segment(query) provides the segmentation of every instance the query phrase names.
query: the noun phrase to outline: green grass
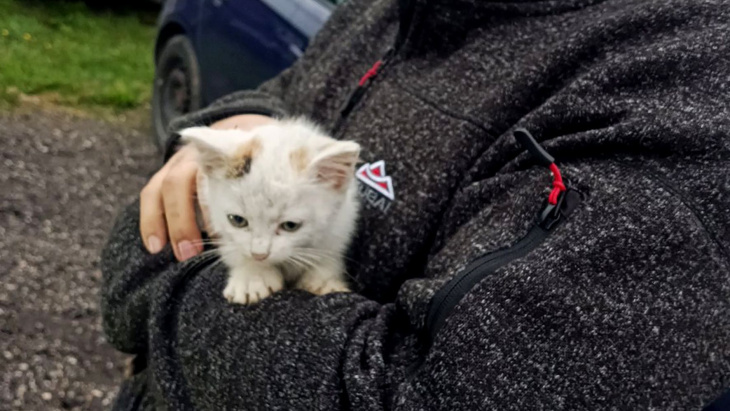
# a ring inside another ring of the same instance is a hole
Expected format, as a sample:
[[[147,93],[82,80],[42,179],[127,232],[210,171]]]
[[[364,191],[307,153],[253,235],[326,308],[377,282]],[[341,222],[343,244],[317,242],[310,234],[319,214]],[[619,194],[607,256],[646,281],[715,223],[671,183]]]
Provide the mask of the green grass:
[[[149,101],[153,76],[153,47],[155,27],[140,20],[141,16],[133,13],[116,14],[109,12],[93,13],[83,3],[57,0],[45,1],[13,0],[0,0],[0,105],[12,106],[18,103],[20,93],[46,96],[55,103],[67,106],[85,108],[111,108],[115,110],[132,109]]]

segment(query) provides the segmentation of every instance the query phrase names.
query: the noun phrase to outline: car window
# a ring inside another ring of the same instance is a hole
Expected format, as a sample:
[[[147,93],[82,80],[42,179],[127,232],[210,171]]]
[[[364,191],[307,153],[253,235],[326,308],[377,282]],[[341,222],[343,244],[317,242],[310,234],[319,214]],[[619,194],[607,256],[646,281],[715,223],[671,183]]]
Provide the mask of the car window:
[[[294,13],[296,9],[296,3],[291,0],[262,0],[263,3],[267,5],[273,10],[286,19],[290,20],[294,17]]]

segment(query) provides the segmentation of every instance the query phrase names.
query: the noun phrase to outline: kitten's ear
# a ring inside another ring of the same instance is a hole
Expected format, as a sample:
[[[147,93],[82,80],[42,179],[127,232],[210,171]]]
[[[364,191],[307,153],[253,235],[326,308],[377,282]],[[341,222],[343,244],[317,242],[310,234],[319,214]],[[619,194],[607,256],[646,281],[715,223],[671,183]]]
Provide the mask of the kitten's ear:
[[[329,145],[316,156],[310,164],[310,169],[313,176],[318,182],[326,184],[337,190],[345,188],[354,175],[355,166],[359,159],[360,148],[359,144],[349,141],[338,141]]]
[[[206,127],[192,127],[180,131],[181,140],[185,143],[193,145],[199,153],[198,160],[204,172],[209,174],[215,170],[223,169],[226,166],[228,158],[226,154],[226,139],[222,135],[217,135],[216,131]]]

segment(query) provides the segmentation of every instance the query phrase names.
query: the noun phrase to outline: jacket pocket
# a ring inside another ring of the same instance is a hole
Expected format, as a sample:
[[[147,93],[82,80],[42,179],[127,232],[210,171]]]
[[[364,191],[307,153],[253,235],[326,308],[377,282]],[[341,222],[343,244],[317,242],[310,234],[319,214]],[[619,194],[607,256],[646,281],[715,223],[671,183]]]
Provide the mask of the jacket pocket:
[[[479,257],[437,291],[429,302],[425,325],[427,334],[432,342],[455,307],[472,288],[499,268],[525,256],[542,244],[550,235],[578,206],[581,201],[581,195],[578,191],[569,189],[560,198],[556,206],[546,203],[539,214],[533,227],[525,236],[511,246]]]

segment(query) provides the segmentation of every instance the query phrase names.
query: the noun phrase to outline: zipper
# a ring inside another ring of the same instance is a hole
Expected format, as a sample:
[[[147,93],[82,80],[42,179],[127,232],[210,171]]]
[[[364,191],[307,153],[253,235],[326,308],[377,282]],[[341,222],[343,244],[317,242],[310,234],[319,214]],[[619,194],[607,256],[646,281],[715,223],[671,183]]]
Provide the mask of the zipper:
[[[426,330],[432,342],[452,311],[468,292],[486,277],[509,263],[525,256],[542,244],[549,236],[577,207],[582,199],[581,193],[573,189],[568,189],[559,198],[556,205],[546,202],[537,217],[535,224],[526,235],[510,247],[481,256],[471,263],[454,278],[445,284],[431,299],[427,313]]]
[[[356,87],[352,90],[339,111],[339,115],[332,130],[334,136],[342,127],[353,110],[362,99],[366,92],[371,86],[376,77],[382,74],[383,70],[392,62],[397,46],[393,46],[388,49],[382,58],[375,63],[361,78]]]
[[[399,18],[398,31],[394,42],[388,49],[381,59],[376,62],[363,76],[340,108],[339,113],[332,129],[332,135],[336,135],[341,130],[349,116],[357,105],[362,99],[372,84],[374,79],[382,73],[394,59],[395,55],[401,50],[411,34],[413,27],[413,21],[417,12],[417,3],[413,0],[398,0],[399,12]]]

